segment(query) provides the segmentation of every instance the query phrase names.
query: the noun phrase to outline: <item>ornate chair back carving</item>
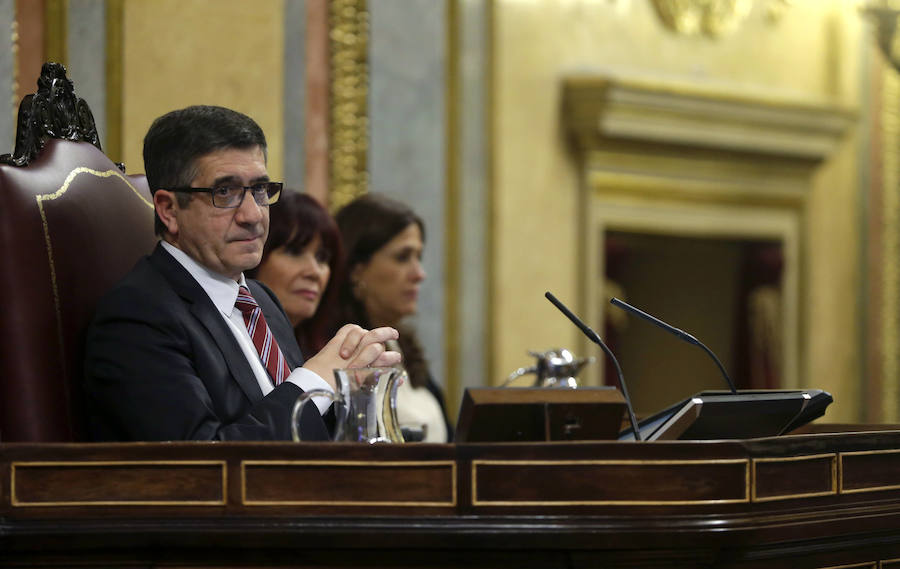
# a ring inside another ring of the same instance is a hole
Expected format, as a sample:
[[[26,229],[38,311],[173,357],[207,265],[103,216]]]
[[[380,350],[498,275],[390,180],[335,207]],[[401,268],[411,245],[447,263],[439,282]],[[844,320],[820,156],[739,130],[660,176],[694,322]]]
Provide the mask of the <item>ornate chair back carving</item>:
[[[152,200],[144,176],[127,176],[102,153],[91,113],[84,101],[77,99],[61,65],[45,64],[36,93],[25,98],[20,108],[15,154],[0,156],[0,273],[5,284],[0,325],[0,441],[81,441],[87,436],[82,393],[84,334],[100,296],[132,267],[140,256],[151,251],[154,244]]]

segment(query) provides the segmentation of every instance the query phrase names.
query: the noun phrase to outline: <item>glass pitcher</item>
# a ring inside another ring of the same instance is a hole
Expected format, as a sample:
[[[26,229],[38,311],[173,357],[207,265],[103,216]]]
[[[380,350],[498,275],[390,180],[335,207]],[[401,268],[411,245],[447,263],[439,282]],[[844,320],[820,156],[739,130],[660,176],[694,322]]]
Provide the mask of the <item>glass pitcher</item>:
[[[399,443],[404,442],[398,422],[396,408],[397,390],[401,383],[407,380],[406,370],[393,367],[367,367],[362,368],[334,370],[336,388],[334,392],[323,389],[311,390],[302,394],[294,405],[291,420],[293,441],[303,441],[299,420],[303,406],[314,397],[324,397],[333,401],[335,416],[335,431],[333,437],[334,441],[344,441],[373,443]]]

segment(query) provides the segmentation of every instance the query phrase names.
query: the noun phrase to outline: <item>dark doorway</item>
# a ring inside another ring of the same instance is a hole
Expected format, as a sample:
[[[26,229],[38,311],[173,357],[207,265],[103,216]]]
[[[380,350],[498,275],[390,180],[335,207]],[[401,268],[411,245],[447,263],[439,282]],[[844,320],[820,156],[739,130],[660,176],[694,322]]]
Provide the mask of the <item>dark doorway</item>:
[[[700,348],[687,343],[657,327],[608,304],[609,297],[615,296],[695,336],[716,354],[738,388],[775,388],[781,385],[781,352],[783,329],[781,325],[783,246],[777,241],[692,237],[610,231],[605,234],[606,280],[602,288],[606,337],[620,361],[637,414],[647,415],[703,389],[727,389],[727,384],[712,359]],[[607,367],[604,377],[607,383],[614,384],[611,368]]]

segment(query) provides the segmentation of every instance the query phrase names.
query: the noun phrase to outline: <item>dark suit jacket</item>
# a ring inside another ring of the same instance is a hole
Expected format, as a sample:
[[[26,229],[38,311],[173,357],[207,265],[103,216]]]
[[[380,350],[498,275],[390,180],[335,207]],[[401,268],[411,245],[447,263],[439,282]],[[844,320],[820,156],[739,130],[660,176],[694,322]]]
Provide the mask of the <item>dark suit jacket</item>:
[[[290,416],[295,401],[303,390],[287,381],[264,397],[251,368],[232,333],[200,284],[159,244],[151,255],[144,258],[101,300],[87,335],[85,368],[86,388],[93,437],[97,440],[291,440]],[[271,291],[262,284],[248,279],[248,285],[292,370],[304,362],[283,309]],[[326,427],[314,405],[305,406],[301,428],[304,440],[321,440],[327,437]]]

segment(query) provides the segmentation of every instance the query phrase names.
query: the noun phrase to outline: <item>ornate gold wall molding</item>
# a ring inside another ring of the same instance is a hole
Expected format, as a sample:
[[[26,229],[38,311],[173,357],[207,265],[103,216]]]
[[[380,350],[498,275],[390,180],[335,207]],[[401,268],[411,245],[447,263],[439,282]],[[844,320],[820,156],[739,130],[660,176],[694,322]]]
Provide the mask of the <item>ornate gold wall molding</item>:
[[[757,153],[816,161],[822,160],[831,154],[857,116],[854,110],[830,104],[747,95],[739,92],[702,88],[685,84],[647,81],[624,77],[573,76],[564,79],[564,120],[569,130],[583,148],[593,148],[599,143],[598,138],[612,138],[710,149]]]
[[[329,157],[331,174],[330,203],[332,210],[336,210],[356,197],[366,192],[368,184],[367,160],[368,144],[368,119],[367,108],[368,86],[368,43],[369,17],[366,0],[334,0],[329,3],[329,15],[331,62],[331,97],[330,102],[331,148]]]
[[[446,204],[444,217],[447,242],[444,263],[446,292],[444,299],[445,329],[444,337],[445,363],[444,375],[448,401],[456,401],[461,398],[460,379],[461,342],[459,337],[461,322],[459,302],[461,288],[460,275],[461,271],[460,236],[460,125],[460,96],[461,80],[459,73],[461,37],[460,10],[456,2],[450,0],[445,6],[447,36],[445,45],[448,56],[446,62],[446,85],[445,92],[447,112],[445,116],[448,142],[445,147]]]
[[[888,0],[870,0],[861,7],[861,12],[873,22],[876,43],[888,62],[896,69],[900,70],[900,34],[897,34],[897,27],[900,22],[900,10],[896,1]]]
[[[124,52],[124,0],[106,0],[106,66],[105,70],[106,78],[106,137],[104,145],[104,150],[108,157],[115,162],[124,162],[123,129],[123,118],[124,74],[123,64]]]
[[[662,22],[671,30],[684,35],[704,35],[708,37],[715,38],[732,32],[742,24],[750,13],[753,3],[749,0],[653,0],[653,4]],[[776,22],[783,14],[792,0],[769,0],[765,6],[765,17],[768,22]]]
[[[900,214],[900,149],[900,112],[897,105],[900,100],[900,79],[895,72],[886,71],[882,88],[881,136],[882,142],[882,213],[883,232],[881,305],[882,323],[882,399],[882,421],[896,421],[900,415],[900,389],[898,343],[900,339],[900,301],[897,296],[900,289]]]

